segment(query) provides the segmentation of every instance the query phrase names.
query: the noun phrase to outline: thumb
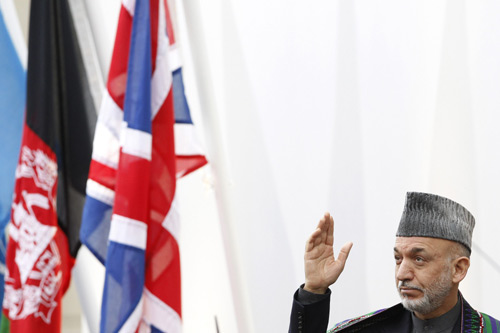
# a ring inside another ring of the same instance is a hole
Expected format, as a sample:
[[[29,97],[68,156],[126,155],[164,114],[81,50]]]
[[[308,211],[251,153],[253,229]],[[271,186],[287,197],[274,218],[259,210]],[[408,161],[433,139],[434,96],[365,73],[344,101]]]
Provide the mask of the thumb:
[[[346,261],[348,257],[353,244],[352,242],[347,242],[349,243],[344,244],[340,250],[337,260],[344,266]]]

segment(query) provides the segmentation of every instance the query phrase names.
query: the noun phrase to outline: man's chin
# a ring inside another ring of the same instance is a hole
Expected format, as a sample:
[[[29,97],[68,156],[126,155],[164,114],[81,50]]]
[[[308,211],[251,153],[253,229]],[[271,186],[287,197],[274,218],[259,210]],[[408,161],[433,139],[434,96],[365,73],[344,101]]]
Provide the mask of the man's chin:
[[[401,297],[401,302],[404,308],[409,311],[412,312],[423,314],[427,314],[433,311],[438,307],[439,307],[439,304],[433,304],[425,295],[419,296],[421,297],[411,299],[406,297]]]
[[[420,312],[421,309],[422,311],[422,307],[423,303],[421,298],[419,299],[410,299],[403,297],[401,298],[403,307],[409,311],[414,312]]]
[[[422,306],[425,302],[425,294],[422,292],[417,290],[413,290],[410,292],[405,292],[399,291],[399,295],[401,300],[401,302],[405,309],[406,309],[413,312],[414,311],[418,311]]]

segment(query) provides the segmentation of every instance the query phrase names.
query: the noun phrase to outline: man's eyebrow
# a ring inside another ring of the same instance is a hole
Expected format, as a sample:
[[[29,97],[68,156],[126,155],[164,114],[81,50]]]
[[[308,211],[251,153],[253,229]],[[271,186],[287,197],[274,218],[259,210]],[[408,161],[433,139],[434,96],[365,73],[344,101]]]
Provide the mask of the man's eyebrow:
[[[423,248],[413,248],[409,251],[413,254],[422,253],[420,252],[425,252],[427,251]],[[395,253],[399,253],[401,252],[397,249],[399,248],[394,247],[394,251]]]
[[[421,253],[422,252],[426,252],[424,248],[412,248],[410,252],[413,254]]]

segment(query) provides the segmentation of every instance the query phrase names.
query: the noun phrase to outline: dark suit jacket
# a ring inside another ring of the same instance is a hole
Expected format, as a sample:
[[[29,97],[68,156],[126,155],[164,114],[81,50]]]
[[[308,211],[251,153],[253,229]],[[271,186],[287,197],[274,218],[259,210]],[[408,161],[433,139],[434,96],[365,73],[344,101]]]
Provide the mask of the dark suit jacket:
[[[403,333],[412,331],[412,322],[411,313],[405,309],[400,303],[390,308],[378,311],[372,314],[352,319],[341,323],[332,328],[329,332],[368,332]],[[298,291],[294,294],[294,300],[290,320],[289,333],[323,333],[327,331],[330,297],[326,297],[319,301],[308,305],[301,304],[297,299]],[[488,323],[500,331],[500,322],[488,315],[479,313],[470,306],[460,294],[461,310],[461,320],[458,320],[453,329],[453,333],[473,333],[480,332],[480,326]]]

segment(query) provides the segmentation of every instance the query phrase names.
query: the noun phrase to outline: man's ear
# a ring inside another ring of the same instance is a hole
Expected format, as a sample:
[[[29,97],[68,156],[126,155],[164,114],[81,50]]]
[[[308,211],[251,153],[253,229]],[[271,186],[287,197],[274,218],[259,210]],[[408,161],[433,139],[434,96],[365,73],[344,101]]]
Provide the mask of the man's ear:
[[[454,260],[453,261],[453,279],[452,279],[454,283],[458,283],[462,281],[465,277],[467,274],[468,270],[470,266],[470,259],[466,257],[460,257]]]

